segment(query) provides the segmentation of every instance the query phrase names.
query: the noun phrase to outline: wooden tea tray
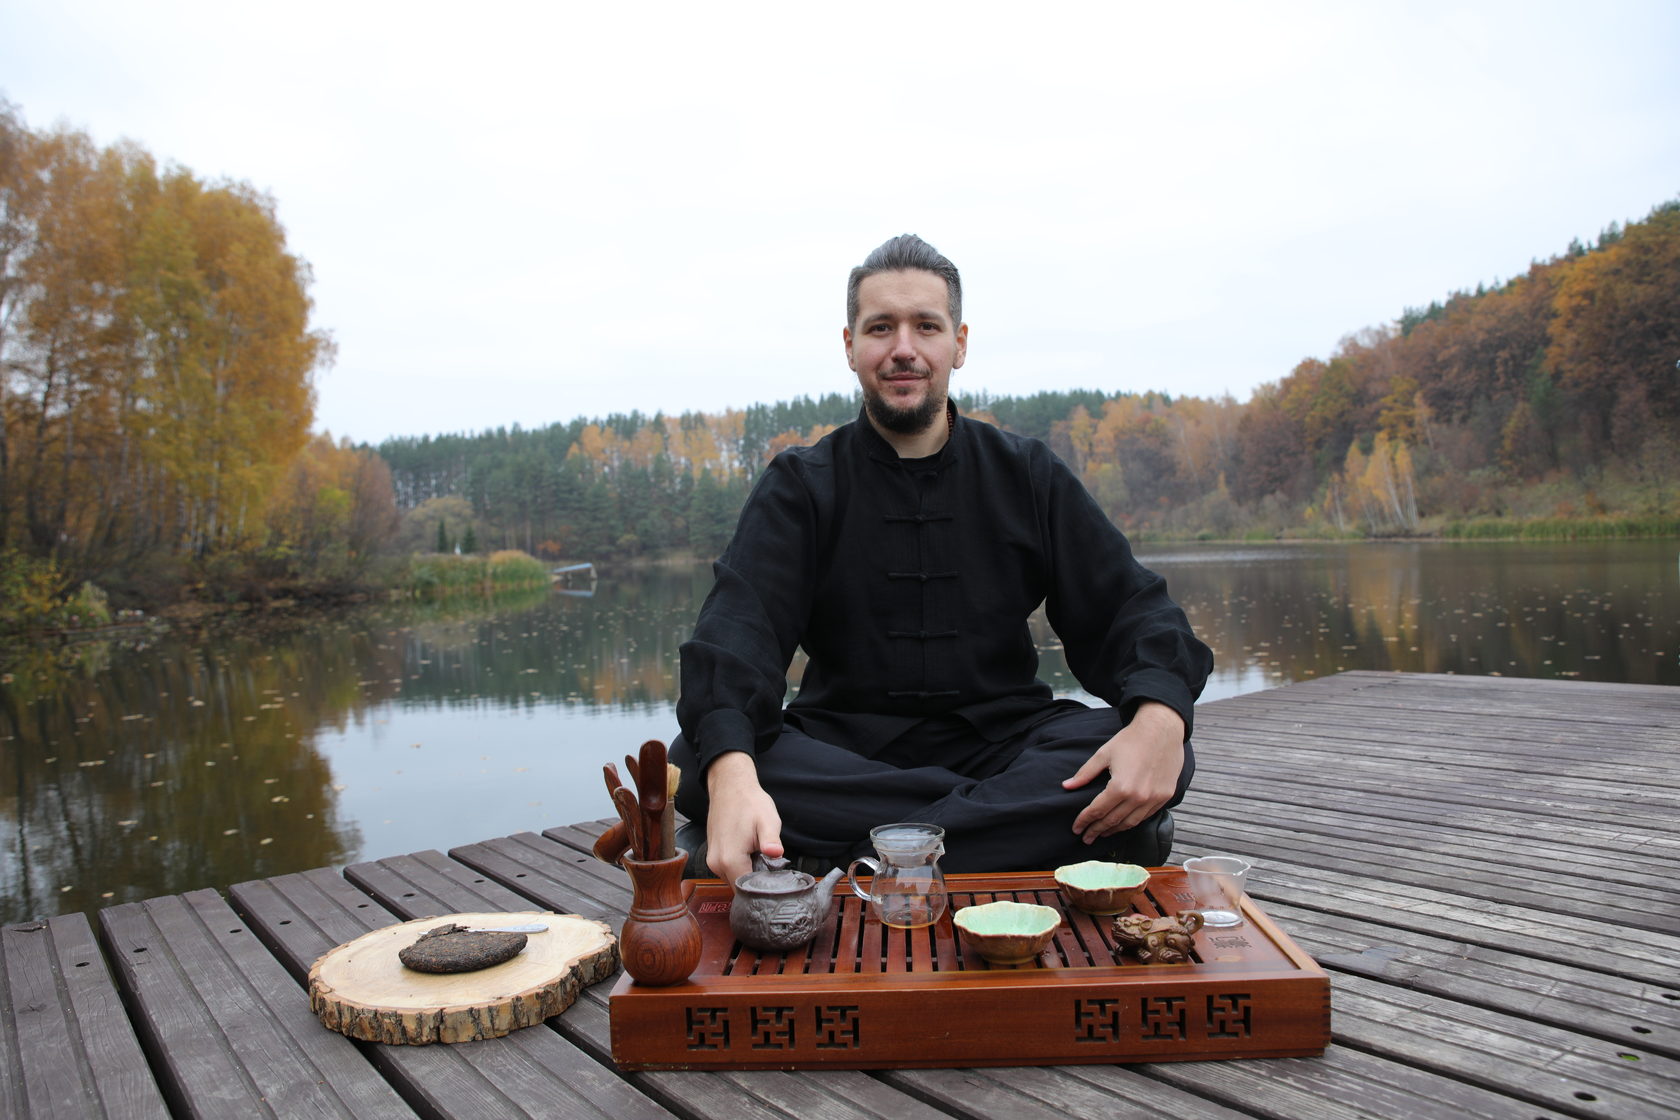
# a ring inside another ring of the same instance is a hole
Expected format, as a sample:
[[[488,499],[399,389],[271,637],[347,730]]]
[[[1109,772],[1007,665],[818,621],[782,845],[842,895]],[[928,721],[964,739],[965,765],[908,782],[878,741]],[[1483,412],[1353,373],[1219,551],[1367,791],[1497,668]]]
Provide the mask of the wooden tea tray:
[[[735,942],[728,925],[731,890],[720,881],[699,881],[688,904],[703,928],[703,957],[688,982],[665,988],[646,988],[621,975],[610,996],[612,1057],[623,1069],[863,1068],[1097,1063],[1317,1055],[1331,1037],[1328,975],[1249,899],[1243,901],[1244,925],[1196,934],[1194,963],[1146,966],[1116,955],[1110,918],[1093,918],[1064,903],[1049,872],[950,875],[951,910],[1004,898],[1061,909],[1065,921],[1038,963],[1014,968],[990,966],[960,942],[948,912],[935,926],[911,931],[882,926],[843,881],[835,891],[836,905],[810,947],[785,954],[757,954]],[[1193,905],[1181,867],[1155,868],[1135,909],[1149,915],[1172,914]]]

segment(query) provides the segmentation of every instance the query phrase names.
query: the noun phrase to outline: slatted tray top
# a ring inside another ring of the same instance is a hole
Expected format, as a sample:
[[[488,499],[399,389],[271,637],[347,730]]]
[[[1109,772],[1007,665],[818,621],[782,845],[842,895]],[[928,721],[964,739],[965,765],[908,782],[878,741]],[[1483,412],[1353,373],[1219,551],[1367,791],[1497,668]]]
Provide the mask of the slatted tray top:
[[[880,924],[843,883],[835,892],[835,905],[811,945],[788,953],[758,953],[735,942],[729,927],[730,890],[721,882],[698,883],[688,904],[702,926],[703,954],[688,983],[648,989],[622,977],[611,995],[613,1057],[623,1068],[849,1068],[1073,1063],[1318,1054],[1329,1041],[1329,988],[1327,975],[1248,899],[1240,927],[1197,932],[1191,964],[1143,965],[1118,950],[1108,917],[1091,917],[1065,903],[1048,872],[949,876],[952,908],[936,925],[910,931]],[[999,900],[1048,905],[1064,915],[1052,941],[1035,963],[1012,967],[990,965],[959,938],[950,915],[961,908]],[[1150,916],[1174,914],[1193,903],[1180,868],[1157,868],[1134,909]]]

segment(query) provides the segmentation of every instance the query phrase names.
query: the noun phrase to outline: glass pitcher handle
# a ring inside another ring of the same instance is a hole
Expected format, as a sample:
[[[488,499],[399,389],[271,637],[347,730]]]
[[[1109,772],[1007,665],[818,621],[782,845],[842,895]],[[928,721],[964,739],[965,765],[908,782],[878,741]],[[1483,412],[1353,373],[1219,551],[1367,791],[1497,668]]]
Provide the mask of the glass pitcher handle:
[[[875,896],[862,890],[858,882],[857,869],[860,864],[868,867],[871,873],[871,888],[874,880],[881,873],[881,865],[874,859],[867,857],[861,857],[852,861],[848,868],[847,875],[848,882],[853,892],[860,898],[866,901],[873,901]]]

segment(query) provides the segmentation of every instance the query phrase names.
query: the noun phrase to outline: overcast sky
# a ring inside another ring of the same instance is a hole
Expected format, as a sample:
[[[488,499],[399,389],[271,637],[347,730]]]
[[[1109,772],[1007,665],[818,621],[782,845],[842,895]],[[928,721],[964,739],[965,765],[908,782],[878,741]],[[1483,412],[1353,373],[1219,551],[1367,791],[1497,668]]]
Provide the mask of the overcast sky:
[[[293,250],[314,268],[315,323],[336,339],[337,363],[317,374],[317,427],[361,441],[641,411],[708,410],[853,388],[841,349],[844,274],[877,243],[904,230],[922,234],[963,269],[971,349],[954,388],[1015,395],[1068,386],[1245,398],[1307,356],[1328,357],[1341,337],[1478,282],[1493,283],[1680,194],[1680,3],[1652,2],[1099,4],[577,4],[20,0],[0,6],[0,90],[36,129],[66,122],[105,144],[124,137],[202,177],[242,179],[273,195]]]

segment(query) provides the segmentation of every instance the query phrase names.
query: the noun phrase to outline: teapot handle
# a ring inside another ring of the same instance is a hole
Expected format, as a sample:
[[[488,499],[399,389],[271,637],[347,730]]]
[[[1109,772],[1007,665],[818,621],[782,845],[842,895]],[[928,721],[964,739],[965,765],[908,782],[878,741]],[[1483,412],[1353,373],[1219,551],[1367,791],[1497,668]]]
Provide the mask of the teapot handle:
[[[857,870],[860,864],[869,867],[872,888],[874,879],[881,873],[881,865],[874,859],[867,857],[861,857],[850,862],[847,872],[847,880],[852,890],[858,897],[867,901],[874,901],[875,896],[864,891],[859,884]]]

